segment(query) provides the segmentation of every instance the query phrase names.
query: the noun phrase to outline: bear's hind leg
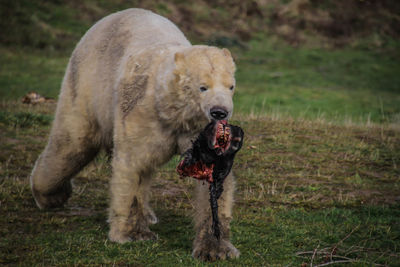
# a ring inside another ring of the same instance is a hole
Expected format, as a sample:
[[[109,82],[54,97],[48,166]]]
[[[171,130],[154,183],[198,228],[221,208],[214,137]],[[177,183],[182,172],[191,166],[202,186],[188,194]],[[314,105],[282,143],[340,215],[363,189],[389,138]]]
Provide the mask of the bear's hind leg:
[[[68,127],[62,127],[60,122],[56,119],[48,143],[45,149],[36,161],[35,166],[30,177],[30,182],[33,196],[39,208],[43,209],[61,207],[67,200],[71,196],[72,190],[70,179],[92,160],[96,155],[99,149],[93,142],[94,138],[85,130],[84,123],[75,123],[77,130],[71,125]]]

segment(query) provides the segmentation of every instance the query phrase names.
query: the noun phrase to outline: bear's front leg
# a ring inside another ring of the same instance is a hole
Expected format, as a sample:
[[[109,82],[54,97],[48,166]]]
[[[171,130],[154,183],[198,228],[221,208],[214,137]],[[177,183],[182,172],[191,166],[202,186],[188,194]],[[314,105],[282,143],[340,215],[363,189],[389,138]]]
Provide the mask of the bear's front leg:
[[[224,184],[224,190],[218,202],[219,207],[218,212],[220,224],[221,235],[219,241],[214,235],[212,229],[212,217],[209,199],[209,184],[202,181],[198,181],[196,190],[195,211],[195,224],[196,236],[193,245],[193,257],[208,261],[214,261],[220,259],[235,258],[239,257],[240,253],[231,243],[229,239],[230,231],[230,222],[232,218],[233,195],[235,184],[234,178],[232,172],[226,177]]]
[[[131,241],[149,240],[153,240],[157,239],[156,234],[149,230],[149,223],[156,223],[157,219],[149,206],[148,201],[150,190],[150,179],[151,171],[144,168],[146,165],[140,162],[138,158],[133,159],[130,152],[125,153],[119,150],[114,156],[113,163],[113,175],[110,186],[111,192],[111,200],[109,218],[110,227],[109,238],[113,242],[123,243]]]

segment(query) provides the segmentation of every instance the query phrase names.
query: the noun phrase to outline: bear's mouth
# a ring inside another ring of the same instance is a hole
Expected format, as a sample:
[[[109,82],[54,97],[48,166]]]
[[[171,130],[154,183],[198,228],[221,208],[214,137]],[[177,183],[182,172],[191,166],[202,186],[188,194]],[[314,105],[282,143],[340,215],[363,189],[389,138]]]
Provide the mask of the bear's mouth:
[[[225,153],[225,151],[229,148],[231,141],[231,130],[229,126],[227,125],[227,121],[225,120],[219,120],[221,121],[217,121],[214,127],[214,136],[212,144],[213,148],[215,151],[217,155],[221,155]]]

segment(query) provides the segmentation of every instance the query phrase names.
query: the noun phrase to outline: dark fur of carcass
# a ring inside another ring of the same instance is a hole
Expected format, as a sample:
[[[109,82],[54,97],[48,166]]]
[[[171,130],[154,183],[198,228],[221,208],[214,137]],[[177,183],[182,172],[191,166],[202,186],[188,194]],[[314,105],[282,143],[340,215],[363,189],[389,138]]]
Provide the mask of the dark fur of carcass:
[[[210,198],[210,204],[212,212],[212,217],[213,221],[212,226],[214,236],[219,240],[220,234],[218,214],[218,200],[223,191],[223,182],[231,170],[234,160],[235,154],[242,148],[244,133],[240,127],[228,124],[226,121],[218,121],[209,123],[194,142],[192,147],[183,154],[183,158],[177,167],[177,171],[181,177],[189,176],[201,180],[205,180],[209,182]]]

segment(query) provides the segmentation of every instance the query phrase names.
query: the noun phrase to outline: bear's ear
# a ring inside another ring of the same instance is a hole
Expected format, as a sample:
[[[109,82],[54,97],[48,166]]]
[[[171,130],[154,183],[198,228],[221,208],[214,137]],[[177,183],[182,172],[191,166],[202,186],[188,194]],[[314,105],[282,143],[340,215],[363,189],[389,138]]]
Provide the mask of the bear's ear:
[[[229,50],[225,48],[222,48],[222,50],[225,56],[232,58],[232,56]]]
[[[184,54],[179,52],[177,52],[176,54],[175,52],[174,61],[175,59],[175,64],[178,65],[182,64],[182,63],[184,60]]]
[[[175,82],[178,83],[181,79],[182,74],[182,70],[184,70],[184,54],[179,52],[176,52],[174,56],[174,59],[176,67],[174,71],[175,77]]]

